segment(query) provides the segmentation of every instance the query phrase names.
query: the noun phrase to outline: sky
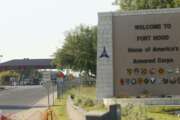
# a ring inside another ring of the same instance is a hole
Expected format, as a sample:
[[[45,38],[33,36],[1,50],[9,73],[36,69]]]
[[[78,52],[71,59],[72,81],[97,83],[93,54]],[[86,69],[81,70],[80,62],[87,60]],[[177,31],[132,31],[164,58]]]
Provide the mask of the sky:
[[[81,24],[88,25],[97,25],[98,19],[97,14],[98,12],[113,11],[117,9],[117,7],[112,5],[113,0],[0,0],[0,55],[3,55],[0,58],[0,62],[7,61],[13,59],[34,58],[32,59],[41,58],[51,58],[54,52],[63,45],[64,38],[65,32],[70,30]]]

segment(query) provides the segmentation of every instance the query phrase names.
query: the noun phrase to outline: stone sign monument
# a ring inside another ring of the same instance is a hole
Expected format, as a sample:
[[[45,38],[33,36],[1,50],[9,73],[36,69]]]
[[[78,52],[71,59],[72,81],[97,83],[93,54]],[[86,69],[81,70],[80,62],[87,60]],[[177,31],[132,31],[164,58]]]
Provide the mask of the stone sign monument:
[[[141,11],[123,12],[119,12],[99,13],[98,34],[98,43],[97,66],[97,96],[99,100],[105,97],[137,96],[142,94],[147,93],[153,96],[170,95],[180,95],[180,9],[163,9],[161,10],[149,10]]]

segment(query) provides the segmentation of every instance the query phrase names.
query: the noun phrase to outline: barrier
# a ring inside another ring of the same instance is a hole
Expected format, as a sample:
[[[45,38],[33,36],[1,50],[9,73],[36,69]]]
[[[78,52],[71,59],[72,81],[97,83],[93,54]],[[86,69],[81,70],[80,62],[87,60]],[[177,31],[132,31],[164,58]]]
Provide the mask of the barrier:
[[[104,113],[100,113],[94,112],[96,113],[90,113],[86,115],[86,120],[121,120],[121,110],[120,105],[111,105],[109,108],[109,112]]]
[[[50,108],[47,110],[47,117],[48,119],[46,120],[54,120],[53,117],[54,119],[53,112]]]

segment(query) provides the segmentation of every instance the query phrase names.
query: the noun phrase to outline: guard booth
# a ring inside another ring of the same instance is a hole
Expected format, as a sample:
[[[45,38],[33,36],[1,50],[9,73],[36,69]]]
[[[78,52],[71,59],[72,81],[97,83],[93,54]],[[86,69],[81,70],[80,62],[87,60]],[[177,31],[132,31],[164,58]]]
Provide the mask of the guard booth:
[[[35,85],[40,84],[40,82],[42,78],[41,70],[51,69],[55,69],[56,67],[56,66],[52,64],[52,59],[29,59],[27,58],[23,59],[17,59],[8,61],[0,64],[0,71],[15,71],[21,74],[17,81],[19,82],[15,84],[14,79],[10,78],[6,80],[9,81],[14,85],[16,84],[19,85]],[[38,72],[36,73],[31,73],[33,72]]]

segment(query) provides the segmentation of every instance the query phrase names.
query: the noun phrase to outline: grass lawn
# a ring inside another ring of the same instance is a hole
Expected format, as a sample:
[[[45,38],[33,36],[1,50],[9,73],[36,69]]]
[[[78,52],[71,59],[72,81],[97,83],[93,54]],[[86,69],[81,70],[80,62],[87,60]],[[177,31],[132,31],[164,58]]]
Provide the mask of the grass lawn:
[[[54,106],[52,108],[55,114],[55,120],[69,120],[68,117],[66,109],[66,104],[67,94],[65,95],[64,96],[62,99],[57,99]]]
[[[97,102],[96,99],[96,88],[94,87],[81,87],[77,88],[75,90],[75,88],[70,91],[70,94],[74,96],[74,99],[73,99],[76,106],[79,106],[83,108],[84,110],[89,111],[107,111],[107,110],[103,104],[102,102]]]
[[[171,115],[162,113],[148,113],[148,116],[151,118],[153,118],[153,120],[180,120],[180,118],[179,118],[176,116]]]
[[[63,97],[64,98],[59,100],[57,99],[55,103],[55,106],[52,107],[52,108],[55,113],[55,120],[68,120],[68,115],[66,109],[66,101],[68,96],[74,94],[74,95],[76,99],[73,100],[76,100],[80,98],[83,99],[89,98],[87,99],[95,100],[96,98],[96,91],[95,87],[80,87],[78,88],[73,88],[65,93]],[[88,111],[94,110],[98,110],[102,111],[105,110],[104,105],[99,103],[97,104],[93,104],[93,106],[88,106],[82,105],[83,108]],[[81,107],[81,104],[80,105]]]
[[[168,106],[158,105],[160,106],[155,105],[153,106],[147,106],[147,108],[149,112],[158,113],[165,113],[171,111],[180,111],[180,106]]]
[[[179,118],[175,115],[173,115],[169,113],[168,112],[176,110],[180,110],[180,106],[138,106],[128,107],[128,106],[124,108],[121,110],[125,110],[121,113],[123,114],[122,120],[180,120],[180,118]],[[144,118],[148,118],[149,119],[144,119]]]
[[[78,88],[73,88],[69,91],[67,91],[71,94],[73,94],[77,96],[83,97],[90,98],[94,100],[96,99],[96,88],[94,87],[76,87]]]
[[[149,119],[146,120],[180,120],[180,118],[176,117],[176,116],[168,115],[168,114],[162,114],[162,113],[148,113],[148,117]],[[122,117],[122,120],[135,120],[135,119],[129,119],[125,117]],[[143,118],[142,120],[144,120]],[[137,119],[136,120],[137,120]],[[139,119],[138,119],[139,120]]]
[[[179,118],[175,115],[168,114],[169,111],[173,111],[180,110],[180,106],[149,106],[147,107],[148,109],[148,116],[152,118],[154,118],[154,120],[180,120],[180,118]]]
[[[81,107],[87,111],[107,111],[107,110],[102,103],[98,103],[96,100],[96,91],[95,87],[77,87],[79,88],[74,88],[68,91],[64,94],[63,99],[57,100],[56,101],[56,105],[51,108],[55,111],[56,117],[56,119],[54,120],[68,120],[68,116],[66,110],[66,101],[68,96],[70,95],[74,97],[74,100],[73,98],[75,105],[76,105]],[[177,116],[166,113],[169,111],[180,110],[180,106],[144,106],[143,110],[144,108],[146,112],[142,112],[143,114],[145,113],[148,118],[153,118],[148,120],[180,120]],[[141,109],[138,109],[135,108],[133,112],[134,116],[132,114],[132,119],[130,119],[127,117],[123,116],[122,119],[123,120],[136,120],[134,119],[141,111]],[[136,119],[139,120],[141,119]]]

